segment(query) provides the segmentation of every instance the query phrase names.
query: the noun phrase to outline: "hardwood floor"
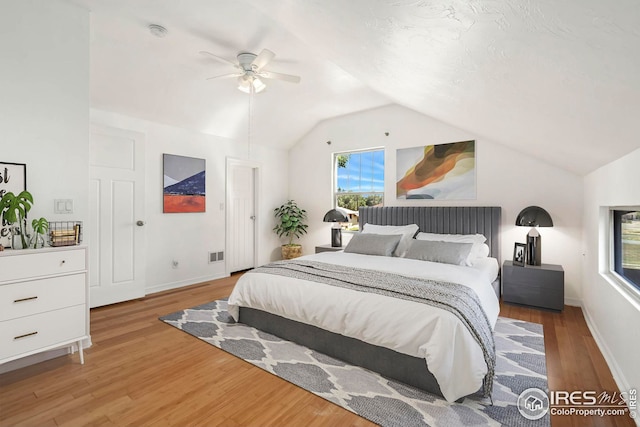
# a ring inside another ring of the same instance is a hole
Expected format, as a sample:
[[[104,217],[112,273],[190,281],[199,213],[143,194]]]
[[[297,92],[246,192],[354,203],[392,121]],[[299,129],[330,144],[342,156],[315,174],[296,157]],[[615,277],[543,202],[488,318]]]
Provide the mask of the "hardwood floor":
[[[91,331],[93,346],[85,351],[85,365],[80,365],[77,354],[62,357],[0,375],[0,426],[155,425],[182,426],[190,425],[225,426],[262,425],[285,426],[370,426],[370,422],[218,349],[158,321],[159,316],[229,295],[238,276],[153,295],[142,299],[91,310]],[[610,372],[587,327],[580,308],[566,307],[563,313],[554,313],[503,304],[501,316],[544,324],[549,384],[550,390],[575,390],[618,391]],[[557,416],[552,418],[552,426],[635,426],[629,417],[592,418]]]

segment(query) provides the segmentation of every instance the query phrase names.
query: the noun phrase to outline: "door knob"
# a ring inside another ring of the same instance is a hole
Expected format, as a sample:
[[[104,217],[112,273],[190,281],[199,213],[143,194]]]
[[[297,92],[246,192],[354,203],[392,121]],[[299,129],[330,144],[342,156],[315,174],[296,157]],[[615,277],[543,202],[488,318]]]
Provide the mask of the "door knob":
[[[140,220],[139,219],[136,223],[137,226],[142,226],[146,223],[144,221]]]

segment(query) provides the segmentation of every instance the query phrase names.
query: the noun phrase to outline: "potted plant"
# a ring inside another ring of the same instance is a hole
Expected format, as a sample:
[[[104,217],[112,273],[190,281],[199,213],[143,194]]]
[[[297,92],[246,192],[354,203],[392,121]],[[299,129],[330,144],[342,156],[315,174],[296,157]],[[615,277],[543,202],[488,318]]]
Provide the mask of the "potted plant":
[[[34,247],[32,248],[37,250],[38,246],[44,247],[44,236],[47,232],[49,228],[49,222],[44,218],[42,217],[38,219],[33,219],[32,223],[32,227],[34,231],[34,233],[29,244],[30,247]]]
[[[298,238],[305,234],[308,226],[303,222],[307,219],[306,210],[299,208],[294,200],[288,200],[286,203],[274,210],[275,217],[280,222],[272,229],[281,237],[286,236],[289,240],[288,244],[282,245],[282,259],[290,259],[298,257],[302,255],[302,246],[299,244],[294,244],[292,239]]]
[[[12,246],[15,250],[15,243],[13,242],[16,231],[19,233],[23,249],[28,247],[28,242],[26,236],[26,230],[23,226],[27,214],[31,208],[33,201],[33,196],[26,190],[18,194],[17,196],[11,192],[7,192],[0,200],[0,211],[5,221],[10,224],[14,224],[18,223],[19,227],[10,227],[12,231]]]

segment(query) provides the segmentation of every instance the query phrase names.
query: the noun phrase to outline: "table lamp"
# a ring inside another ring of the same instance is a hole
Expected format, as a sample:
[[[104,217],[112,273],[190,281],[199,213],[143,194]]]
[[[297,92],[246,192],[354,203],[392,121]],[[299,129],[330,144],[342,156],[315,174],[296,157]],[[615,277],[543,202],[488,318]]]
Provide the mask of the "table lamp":
[[[553,222],[548,212],[542,208],[537,206],[530,206],[523,209],[517,216],[515,224],[517,226],[527,226],[532,227],[527,236],[527,265],[541,265],[541,236],[536,227],[553,227]]]
[[[348,222],[349,220],[347,216],[343,213],[336,209],[332,209],[326,213],[323,219],[323,222],[331,222],[335,224],[332,226],[331,241],[331,247],[342,247],[342,241],[341,228],[339,224],[341,222]]]

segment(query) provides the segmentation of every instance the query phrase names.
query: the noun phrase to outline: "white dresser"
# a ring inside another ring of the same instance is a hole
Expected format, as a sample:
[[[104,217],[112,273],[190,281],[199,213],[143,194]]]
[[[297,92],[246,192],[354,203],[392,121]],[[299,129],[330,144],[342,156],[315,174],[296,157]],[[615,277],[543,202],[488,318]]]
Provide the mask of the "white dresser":
[[[84,364],[83,351],[83,340],[89,341],[89,318],[87,264],[87,249],[83,246],[72,246],[68,247],[16,250],[7,250],[0,252],[0,364],[8,362],[38,353],[67,346],[73,351],[76,347],[80,356],[80,362]]]

